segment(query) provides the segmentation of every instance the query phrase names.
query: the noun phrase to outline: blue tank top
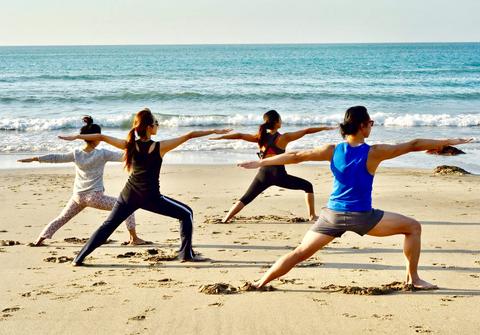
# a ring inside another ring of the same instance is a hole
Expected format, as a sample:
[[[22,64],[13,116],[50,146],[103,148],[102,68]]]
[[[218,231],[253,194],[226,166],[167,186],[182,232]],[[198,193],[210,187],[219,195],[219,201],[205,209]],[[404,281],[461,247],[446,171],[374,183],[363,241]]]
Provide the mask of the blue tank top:
[[[372,200],[371,195],[372,191],[373,177],[368,171],[366,165],[370,148],[368,144],[364,143],[356,147],[352,147],[348,143],[344,142],[336,145],[331,162],[330,167],[334,177],[334,183],[332,192],[327,205],[328,208],[335,211],[350,211],[355,212],[370,211],[372,208]]]

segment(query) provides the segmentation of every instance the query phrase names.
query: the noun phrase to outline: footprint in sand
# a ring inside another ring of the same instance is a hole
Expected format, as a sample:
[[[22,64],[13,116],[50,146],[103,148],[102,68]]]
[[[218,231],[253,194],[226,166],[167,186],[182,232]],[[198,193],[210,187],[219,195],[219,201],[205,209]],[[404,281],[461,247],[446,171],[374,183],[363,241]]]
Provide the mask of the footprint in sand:
[[[165,278],[157,280],[153,279],[150,279],[147,281],[140,282],[132,284],[140,288],[154,288],[169,287],[176,286],[181,283],[180,282],[172,280],[171,278]]]
[[[389,321],[393,319],[393,314],[387,314],[383,315],[373,314],[372,317],[377,318],[383,320],[389,320]]]
[[[252,283],[248,282],[244,282],[241,286],[235,287],[229,284],[223,283],[218,283],[200,286],[199,291],[202,293],[215,295],[218,294],[222,295],[225,294],[235,294],[243,292],[249,292],[256,291],[260,292],[269,291],[273,291],[277,289],[269,285],[265,286],[261,288],[256,288]]]
[[[13,316],[14,315],[9,313],[12,313],[17,312],[21,308],[17,306],[14,307],[6,308],[2,310],[3,315],[2,313],[0,320],[0,321],[4,319],[5,317],[5,319]]]
[[[377,263],[383,260],[382,258],[370,257],[369,257],[372,263]]]
[[[107,283],[103,281],[98,281],[100,282],[96,282],[91,285],[93,286],[103,286],[107,285]]]
[[[410,326],[410,328],[413,328],[416,333],[432,333],[432,330],[429,330],[429,329],[419,325],[414,325],[416,326]]]
[[[312,298],[313,301],[318,303],[323,306],[325,306],[329,304],[325,301],[327,300],[322,299]]]
[[[340,292],[345,294],[364,295],[381,295],[392,294],[396,292],[403,291],[413,291],[413,287],[400,282],[391,282],[393,283],[382,285],[379,287],[370,287],[348,286],[339,286],[332,284],[322,287],[322,289],[332,292]]]
[[[8,313],[15,312],[21,309],[20,307],[16,306],[14,307],[6,308],[2,310],[2,313]]]
[[[20,245],[21,243],[19,241],[9,240],[0,240],[0,246],[11,246]]]
[[[58,257],[48,257],[42,260],[46,262],[59,263],[64,263],[73,261],[73,257],[64,256],[60,256]]]
[[[136,316],[132,317],[127,320],[132,321],[144,321],[146,318],[147,314],[154,311],[156,309],[154,308],[147,308],[143,313]]]

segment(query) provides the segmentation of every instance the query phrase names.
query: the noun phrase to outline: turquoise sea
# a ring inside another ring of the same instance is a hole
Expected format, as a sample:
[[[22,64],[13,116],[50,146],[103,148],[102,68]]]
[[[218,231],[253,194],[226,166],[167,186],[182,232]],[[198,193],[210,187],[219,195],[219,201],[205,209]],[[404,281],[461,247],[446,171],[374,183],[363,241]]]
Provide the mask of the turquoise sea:
[[[133,113],[148,106],[157,116],[161,125],[158,140],[200,128],[230,127],[243,132],[255,133],[263,113],[270,109],[278,110],[284,121],[282,132],[315,125],[338,123],[349,105],[365,105],[376,122],[370,143],[394,143],[414,138],[473,137],[480,141],[480,43],[418,44],[352,44],[133,46],[0,47],[0,163],[3,168],[22,167],[14,161],[18,156],[65,151],[82,144],[59,141],[57,134],[76,132],[81,125],[81,115],[89,114],[104,127],[105,133],[123,137],[127,133]],[[170,162],[179,163],[226,164],[248,159],[255,159],[257,149],[254,144],[235,141],[193,140],[170,155]],[[460,147],[468,154],[455,157],[434,157],[416,153],[394,160],[386,165],[430,168],[442,164],[458,165],[480,174],[480,142]],[[290,145],[288,149],[302,149],[342,140],[337,132],[325,132],[306,137]]]

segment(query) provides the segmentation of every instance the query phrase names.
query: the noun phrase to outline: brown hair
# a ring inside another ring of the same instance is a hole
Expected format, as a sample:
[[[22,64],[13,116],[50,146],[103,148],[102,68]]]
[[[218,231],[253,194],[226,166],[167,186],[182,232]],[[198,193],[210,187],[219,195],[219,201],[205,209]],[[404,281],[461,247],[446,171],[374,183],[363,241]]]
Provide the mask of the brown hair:
[[[132,166],[133,153],[135,149],[135,141],[136,139],[135,134],[138,134],[139,138],[146,137],[147,133],[147,127],[154,125],[154,117],[149,108],[144,108],[135,115],[132,125],[132,127],[128,133],[126,140],[127,143],[125,153],[125,168],[129,171],[131,170]]]
[[[259,129],[257,135],[258,140],[258,144],[261,148],[265,143],[266,139],[267,129],[273,129],[276,123],[280,120],[280,116],[278,112],[274,110],[270,110],[263,115],[264,123],[259,126]]]
[[[340,131],[343,138],[347,135],[352,135],[357,133],[363,123],[364,124],[370,120],[370,117],[367,111],[367,108],[363,106],[355,106],[349,108],[346,110],[343,123],[340,123]]]
[[[97,124],[93,123],[93,118],[89,115],[85,115],[82,119],[82,121],[86,124],[81,128],[80,129],[80,134],[101,134],[102,132],[102,128]],[[91,141],[84,140],[86,141],[84,142],[90,143]]]

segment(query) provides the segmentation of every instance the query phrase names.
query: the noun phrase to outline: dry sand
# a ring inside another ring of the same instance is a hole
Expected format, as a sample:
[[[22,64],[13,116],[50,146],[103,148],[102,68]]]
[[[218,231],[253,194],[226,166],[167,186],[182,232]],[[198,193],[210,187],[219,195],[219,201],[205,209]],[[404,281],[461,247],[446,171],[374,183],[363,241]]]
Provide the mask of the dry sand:
[[[97,334],[317,334],[400,333],[475,334],[479,330],[480,282],[480,176],[432,176],[431,172],[397,169],[379,169],[374,188],[374,207],[415,217],[422,223],[423,229],[420,275],[438,285],[440,290],[425,292],[394,291],[387,295],[342,294],[342,286],[376,287],[404,279],[404,259],[402,253],[402,236],[383,238],[361,237],[349,232],[281,279],[271,283],[276,290],[264,292],[236,291],[245,281],[257,279],[277,258],[298,244],[311,223],[288,223],[293,218],[306,216],[303,193],[272,187],[241,212],[243,219],[228,225],[213,224],[247,188],[256,171],[243,170],[233,166],[164,166],[161,178],[162,193],[189,204],[195,211],[194,245],[196,250],[214,262],[191,264],[168,260],[168,256],[178,245],[178,223],[172,219],[142,211],[137,212],[137,229],[141,237],[153,241],[154,245],[139,247],[121,246],[129,236],[123,223],[112,236],[112,242],[96,250],[86,262],[90,266],[74,268],[67,262],[82,246],[69,238],[87,238],[109,213],[89,208],[71,221],[50,240],[47,247],[35,248],[27,246],[48,222],[59,213],[71,194],[73,168],[0,171],[0,241],[17,241],[21,244],[0,246],[0,334]],[[312,181],[315,187],[317,210],[324,204],[331,189],[332,179],[326,166],[288,166],[289,172]],[[106,168],[106,194],[118,195],[127,177],[117,164]],[[224,282],[226,287],[234,290],[233,294],[209,295],[199,291],[201,286]]]

